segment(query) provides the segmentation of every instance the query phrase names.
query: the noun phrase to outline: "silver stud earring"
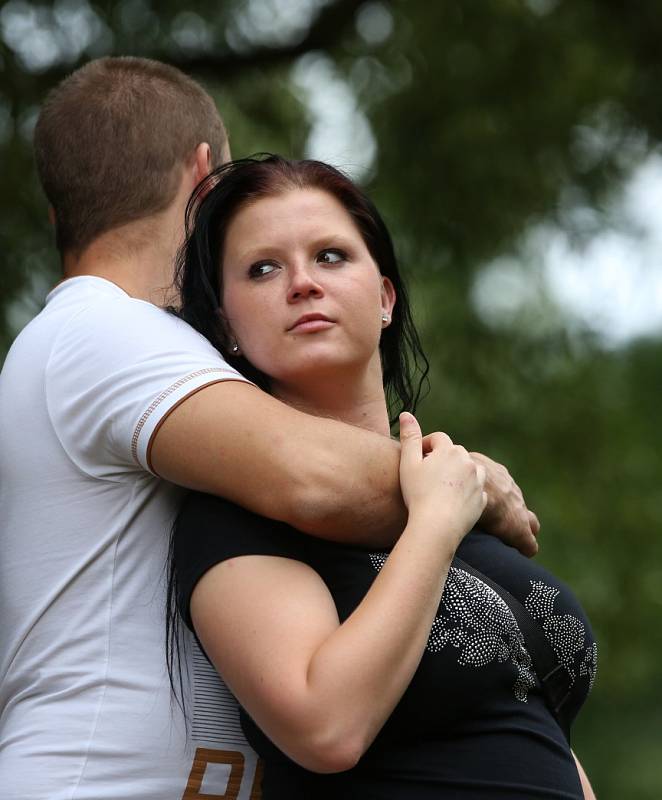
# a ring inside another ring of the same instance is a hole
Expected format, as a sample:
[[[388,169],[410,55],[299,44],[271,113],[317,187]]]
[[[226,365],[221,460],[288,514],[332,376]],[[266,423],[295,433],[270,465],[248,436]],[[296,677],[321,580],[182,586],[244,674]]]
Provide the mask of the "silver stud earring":
[[[235,341],[231,346],[231,350],[232,354],[236,356],[240,354],[240,349],[238,343]]]
[[[386,324],[390,322],[390,315],[387,313],[383,313],[381,318],[382,322]]]

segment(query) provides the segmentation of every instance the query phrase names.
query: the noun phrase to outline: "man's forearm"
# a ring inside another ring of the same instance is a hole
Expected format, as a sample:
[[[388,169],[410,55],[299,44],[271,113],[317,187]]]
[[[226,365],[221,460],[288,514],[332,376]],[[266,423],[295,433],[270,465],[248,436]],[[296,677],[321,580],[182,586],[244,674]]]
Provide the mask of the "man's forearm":
[[[392,544],[404,527],[406,515],[399,488],[399,444],[386,437],[333,420],[314,417],[292,409],[252,386],[237,382],[223,382],[204,387],[173,410],[154,435],[151,447],[151,465],[159,475],[177,484],[223,496],[260,514],[284,521],[310,534],[369,546],[382,547]]]
[[[153,436],[150,448],[151,463],[157,474],[177,484],[227,498],[255,512],[285,522],[311,535],[370,547],[388,547],[394,543],[407,522],[399,485],[399,444],[389,438],[330,419],[314,417],[291,408],[253,386],[242,382],[226,381],[206,386],[186,399],[169,414]],[[534,515],[529,512],[517,487],[505,468],[478,454],[472,454],[486,467],[488,504],[479,525],[530,556],[537,550],[535,535],[539,527]]]

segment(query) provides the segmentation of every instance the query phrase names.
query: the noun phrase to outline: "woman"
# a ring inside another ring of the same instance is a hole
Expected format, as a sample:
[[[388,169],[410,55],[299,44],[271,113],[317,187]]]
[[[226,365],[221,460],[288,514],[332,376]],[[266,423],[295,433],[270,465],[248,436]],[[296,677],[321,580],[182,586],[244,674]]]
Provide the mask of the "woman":
[[[265,760],[263,796],[269,798],[593,797],[541,692],[522,635],[508,606],[488,584],[453,563],[455,553],[510,591],[538,619],[572,680],[569,703],[576,714],[594,677],[595,647],[587,621],[572,594],[550,575],[495,539],[470,531],[484,507],[484,471],[442,433],[423,438],[414,417],[401,414],[401,488],[410,515],[406,527],[391,553],[372,553],[311,538],[216,498],[192,494],[181,513],[175,531],[171,594],[208,655],[244,707],[243,726],[250,742]],[[200,187],[191,207],[195,216],[181,267],[182,315],[257,382],[288,403],[314,414],[327,415],[389,435],[388,399],[413,408],[418,392],[409,379],[409,365],[423,363],[388,232],[372,203],[345,177],[327,165],[271,157],[226,165]]]

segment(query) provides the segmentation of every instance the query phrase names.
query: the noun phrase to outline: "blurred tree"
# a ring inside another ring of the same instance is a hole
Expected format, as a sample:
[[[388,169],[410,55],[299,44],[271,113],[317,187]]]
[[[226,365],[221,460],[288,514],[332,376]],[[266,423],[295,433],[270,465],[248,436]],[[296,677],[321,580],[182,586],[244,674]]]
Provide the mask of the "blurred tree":
[[[137,0],[60,0],[50,3],[11,0],[0,5],[0,237],[5,266],[0,276],[0,350],[5,351],[16,331],[38,308],[59,270],[31,157],[31,135],[40,101],[63,76],[90,58],[106,54],[135,54],[169,61],[202,81],[213,94],[228,124],[235,156],[267,150],[302,156],[316,140],[338,145],[342,163],[357,168],[390,222],[402,257],[413,277],[413,292],[431,359],[433,391],[421,411],[426,428],[437,427],[509,464],[544,523],[541,558],[575,587],[594,623],[602,651],[596,691],[578,725],[576,746],[602,798],[657,799],[662,785],[659,662],[662,657],[662,562],[660,558],[662,435],[654,417],[662,386],[662,343],[652,338],[609,350],[589,331],[568,324],[567,314],[545,293],[507,319],[484,314],[476,302],[476,288],[489,265],[520,248],[525,232],[542,223],[559,225],[578,244],[604,228],[607,201],[662,140],[662,19],[658,2],[642,0],[634,6],[617,0],[484,0],[480,3],[367,0],[193,0],[189,2]],[[539,276],[535,258],[520,251],[520,262],[533,287]]]

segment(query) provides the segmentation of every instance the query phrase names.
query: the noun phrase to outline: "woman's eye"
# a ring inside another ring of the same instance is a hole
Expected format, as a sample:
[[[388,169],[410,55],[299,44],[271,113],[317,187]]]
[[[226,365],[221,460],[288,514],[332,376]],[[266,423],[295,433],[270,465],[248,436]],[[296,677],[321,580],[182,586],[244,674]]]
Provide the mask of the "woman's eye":
[[[346,255],[343,251],[337,250],[322,250],[317,257],[318,262],[329,264],[335,264],[343,262],[347,259]]]
[[[251,265],[249,272],[249,277],[253,278],[257,278],[262,277],[272,272],[276,269],[276,265],[270,262],[262,262]]]

